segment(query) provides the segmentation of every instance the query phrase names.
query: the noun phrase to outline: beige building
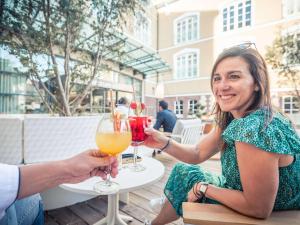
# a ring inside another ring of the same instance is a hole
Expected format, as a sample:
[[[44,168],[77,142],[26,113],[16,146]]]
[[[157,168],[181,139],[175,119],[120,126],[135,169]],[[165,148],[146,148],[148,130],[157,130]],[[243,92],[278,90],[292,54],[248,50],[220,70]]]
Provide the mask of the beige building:
[[[157,6],[157,21],[153,20],[157,25],[157,47],[159,55],[171,66],[171,70],[163,73],[148,76],[145,82],[145,98],[149,106],[155,104],[154,100],[163,97],[169,104],[169,108],[175,111],[179,118],[191,117],[195,112],[195,106],[198,102],[205,107],[208,112],[212,109],[214,101],[210,88],[210,72],[217,55],[225,48],[245,42],[255,43],[256,47],[263,56],[266,52],[266,47],[272,43],[278,33],[298,34],[300,40],[300,0],[209,0],[177,0]],[[276,81],[276,71],[270,71],[273,103],[293,118],[300,125],[300,112],[292,95],[293,87],[279,87]],[[156,89],[155,85],[161,87]]]

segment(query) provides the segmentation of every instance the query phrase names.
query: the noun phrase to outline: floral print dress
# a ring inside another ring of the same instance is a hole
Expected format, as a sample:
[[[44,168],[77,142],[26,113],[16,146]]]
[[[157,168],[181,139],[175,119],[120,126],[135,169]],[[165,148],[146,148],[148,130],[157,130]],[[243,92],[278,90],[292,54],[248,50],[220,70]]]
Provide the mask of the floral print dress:
[[[270,123],[266,125],[265,120],[265,112],[262,108],[243,118],[234,119],[224,131],[222,137],[226,144],[226,148],[221,156],[222,174],[218,175],[212,173],[204,170],[201,166],[181,163],[176,164],[172,171],[165,187],[164,193],[175,209],[178,215],[182,215],[182,202],[187,201],[187,194],[196,182],[207,182],[216,186],[243,191],[240,179],[240,175],[237,162],[235,143],[237,141],[247,143],[255,146],[265,151],[281,154],[285,154],[294,156],[294,161],[288,166],[279,168],[279,186],[273,210],[300,209],[300,139],[295,130],[288,119],[276,111]],[[208,198],[202,198],[201,202],[218,204],[218,202]]]

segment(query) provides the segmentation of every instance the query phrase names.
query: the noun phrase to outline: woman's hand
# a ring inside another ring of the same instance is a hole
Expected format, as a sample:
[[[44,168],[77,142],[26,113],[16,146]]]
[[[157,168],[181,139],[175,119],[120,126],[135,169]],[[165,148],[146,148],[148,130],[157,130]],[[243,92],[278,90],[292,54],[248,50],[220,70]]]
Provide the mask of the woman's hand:
[[[196,183],[191,189],[188,193],[187,200],[189,202],[195,202],[202,198],[204,196],[198,191],[199,189],[201,184],[200,183]],[[197,194],[199,196],[196,196],[196,192]]]
[[[168,141],[168,137],[167,137],[162,133],[158,131],[153,128],[145,128],[145,132],[148,136],[144,142],[143,144],[147,146],[148,147],[153,148],[160,149],[164,147]]]

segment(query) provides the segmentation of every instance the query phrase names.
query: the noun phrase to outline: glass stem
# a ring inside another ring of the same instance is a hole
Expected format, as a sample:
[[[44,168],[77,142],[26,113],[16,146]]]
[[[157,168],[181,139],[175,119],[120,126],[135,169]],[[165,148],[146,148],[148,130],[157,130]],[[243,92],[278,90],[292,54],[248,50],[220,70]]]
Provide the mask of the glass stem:
[[[106,181],[107,186],[111,186],[111,166],[109,163],[108,168],[108,177]]]
[[[134,157],[133,159],[134,167],[138,166],[137,165],[137,159],[138,147],[136,144],[134,147]]]

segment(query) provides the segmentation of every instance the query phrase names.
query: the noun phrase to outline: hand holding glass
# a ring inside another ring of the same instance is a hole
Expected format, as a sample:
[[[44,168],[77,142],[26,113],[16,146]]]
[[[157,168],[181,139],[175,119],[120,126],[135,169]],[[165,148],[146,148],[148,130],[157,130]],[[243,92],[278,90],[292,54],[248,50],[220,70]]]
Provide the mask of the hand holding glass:
[[[131,133],[129,124],[127,119],[121,118],[120,114],[114,114],[114,116],[109,115],[105,115],[100,121],[96,133],[96,143],[101,153],[105,153],[109,155],[114,156],[124,151],[130,145],[131,141]],[[106,194],[111,193],[116,193],[119,189],[119,185],[115,182],[110,181],[110,166],[109,171],[108,179],[104,181],[97,182],[94,186],[94,190],[100,193]]]

